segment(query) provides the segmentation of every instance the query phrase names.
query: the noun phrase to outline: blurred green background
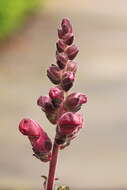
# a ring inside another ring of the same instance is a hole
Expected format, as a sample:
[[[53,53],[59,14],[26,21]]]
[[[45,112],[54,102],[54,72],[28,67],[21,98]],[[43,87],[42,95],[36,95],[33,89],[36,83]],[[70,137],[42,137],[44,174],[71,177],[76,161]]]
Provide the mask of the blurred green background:
[[[82,92],[88,95],[88,103],[81,108],[84,115],[85,125],[78,138],[73,141],[71,146],[60,152],[59,161],[56,177],[60,179],[59,184],[66,184],[73,188],[70,190],[127,190],[127,113],[126,109],[127,101],[127,0],[121,0],[50,0],[40,1],[43,7],[33,0],[13,0],[12,8],[8,8],[10,0],[0,0],[0,8],[3,14],[0,26],[1,38],[7,39],[0,42],[0,190],[11,190],[17,186],[20,190],[24,187],[26,189],[42,190],[42,182],[41,175],[47,175],[48,168],[48,164],[43,164],[33,157],[31,147],[28,139],[21,135],[18,130],[18,125],[20,120],[25,117],[32,118],[40,123],[48,133],[50,137],[54,136],[55,130],[48,121],[44,115],[36,104],[37,98],[41,95],[47,95],[49,90],[53,86],[46,76],[46,70],[50,64],[55,64],[55,44],[57,40],[57,29],[63,17],[69,17],[73,25],[75,36],[75,44],[79,46],[80,51],[75,60],[79,65],[75,83],[71,92]],[[33,11],[37,10],[35,14],[29,17],[29,10]],[[11,10],[15,7],[19,7],[14,11]],[[1,5],[5,6],[5,12],[4,10]],[[21,15],[16,17],[13,15]],[[10,38],[5,37],[9,35]],[[28,3],[30,7],[27,7]]]
[[[26,17],[36,10],[37,7],[39,7],[40,1],[41,0],[0,0],[0,39],[2,39],[12,34],[12,32],[20,26]]]

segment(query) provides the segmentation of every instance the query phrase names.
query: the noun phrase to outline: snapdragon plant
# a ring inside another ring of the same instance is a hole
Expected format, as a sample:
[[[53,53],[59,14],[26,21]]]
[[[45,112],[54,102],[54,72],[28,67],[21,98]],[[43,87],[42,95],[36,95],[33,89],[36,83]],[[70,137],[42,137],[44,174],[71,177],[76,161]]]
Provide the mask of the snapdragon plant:
[[[19,125],[19,129],[22,134],[27,136],[32,146],[33,151],[33,155],[41,161],[44,162],[49,162],[49,170],[48,177],[42,176],[45,178],[44,187],[41,189],[50,190],[54,190],[55,173],[57,164],[57,160],[58,156],[60,150],[65,148],[70,145],[71,141],[78,135],[80,131],[83,127],[83,118],[82,114],[76,113],[80,110],[81,106],[87,102],[87,98],[84,94],[79,92],[69,93],[69,91],[72,87],[75,80],[77,68],[77,64],[74,60],[79,51],[78,47],[73,44],[74,36],[71,23],[67,18],[64,18],[61,23],[61,27],[58,30],[58,40],[56,44],[56,64],[52,64],[47,70],[47,75],[50,80],[55,86],[50,88],[48,96],[40,96],[37,101],[37,104],[45,114],[50,123],[54,125],[54,128],[56,132],[53,142],[49,137],[42,126],[35,121],[27,118],[22,119]],[[64,190],[69,188],[60,186],[57,190]]]

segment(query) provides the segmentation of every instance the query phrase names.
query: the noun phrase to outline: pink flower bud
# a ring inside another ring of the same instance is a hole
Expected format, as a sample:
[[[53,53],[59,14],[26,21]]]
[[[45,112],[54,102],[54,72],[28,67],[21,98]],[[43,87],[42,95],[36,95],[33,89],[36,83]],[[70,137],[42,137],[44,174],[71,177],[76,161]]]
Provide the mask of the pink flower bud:
[[[63,69],[67,63],[68,59],[68,57],[63,51],[62,53],[56,52],[56,58],[58,62],[57,63],[60,67],[61,68]]]
[[[49,92],[49,95],[52,100],[53,105],[55,106],[53,107],[59,107],[59,106],[64,99],[64,91],[58,88],[51,88]]]
[[[62,78],[62,80],[61,85],[64,91],[68,91],[73,85],[73,84],[75,77],[73,72],[65,72]]]
[[[55,66],[57,65],[52,64],[48,69],[47,71],[47,75],[48,77],[51,81],[51,82],[55,84],[59,84],[60,82],[61,72],[59,68],[60,67]]]
[[[80,110],[82,104],[88,103],[87,102],[87,98],[84,94],[80,93],[73,93],[69,95],[66,99],[64,103],[65,108],[69,111],[76,112]]]
[[[74,34],[72,33],[68,33],[66,34],[62,37],[62,38],[65,44],[70,45],[73,43],[74,39]]]
[[[76,131],[78,132],[80,128],[82,128],[83,123],[83,119],[82,115],[70,112],[67,112],[61,116],[57,123],[58,127],[58,129],[57,129],[60,134],[69,136],[70,135],[76,132]]]
[[[48,162],[51,155],[51,151],[50,153],[52,147],[52,143],[49,137],[48,136],[40,126],[38,123],[30,119],[24,119],[20,121],[19,128],[20,132],[24,135],[28,136],[29,139],[33,148],[33,150],[36,156],[41,160],[46,162],[47,160]]]
[[[53,103],[52,99],[48,96],[41,96],[37,101],[37,106],[38,104],[41,108],[43,112],[44,111],[48,120],[53,124],[56,124],[58,118],[58,114],[57,112],[58,104],[57,106]]]
[[[60,69],[64,69],[66,64],[67,63],[63,63],[58,60],[57,61],[57,65],[58,65]]]
[[[40,96],[37,101],[37,105],[41,107],[44,112],[50,112],[54,110],[54,107],[51,101],[51,98],[48,96]]]
[[[64,18],[62,21],[61,25],[63,33],[65,34],[66,33],[71,33],[72,31],[72,26],[69,20],[70,19]]]
[[[64,36],[65,35],[71,33],[72,33],[72,26],[69,20],[65,18],[65,19],[62,20],[61,27],[63,28],[59,28],[58,31],[58,36],[61,40]]]
[[[79,51],[78,47],[76,45],[72,45],[68,47],[66,51],[67,54],[70,60],[73,60],[75,58]]]
[[[67,68],[65,69],[68,71],[72,71],[70,72],[76,73],[77,69],[77,63],[73,61],[69,61],[67,64]]]
[[[56,44],[58,52],[63,52],[64,50],[67,46],[63,41],[64,40],[58,40],[58,42]]]
[[[62,38],[64,34],[62,30],[63,29],[58,29],[58,37],[61,39]]]

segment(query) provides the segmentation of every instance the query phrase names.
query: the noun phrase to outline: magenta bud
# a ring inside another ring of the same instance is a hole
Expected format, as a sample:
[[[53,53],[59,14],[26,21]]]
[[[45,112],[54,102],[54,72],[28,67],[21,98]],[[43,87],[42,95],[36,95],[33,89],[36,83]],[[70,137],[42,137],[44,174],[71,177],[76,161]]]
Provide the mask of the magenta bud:
[[[58,37],[61,39],[62,38],[64,34],[62,30],[63,29],[58,29]]]
[[[75,77],[73,72],[65,72],[62,78],[61,87],[62,87],[64,91],[68,91],[73,85],[73,84]]]
[[[66,34],[67,33],[71,33],[72,31],[72,26],[69,20],[70,19],[64,18],[62,21],[61,25],[63,33]]]
[[[62,64],[60,65],[64,65],[65,66],[68,60],[68,56],[63,52],[62,53],[56,52],[56,57],[57,61],[58,61]]]
[[[58,127],[58,129],[57,129],[60,134],[69,136],[74,133],[79,131],[80,127],[81,129],[83,125],[83,119],[82,115],[70,112],[67,112],[61,116],[57,123]]]
[[[64,40],[58,40],[58,42],[56,44],[58,52],[63,52],[64,50],[67,46],[63,41]]]
[[[72,33],[68,33],[63,36],[63,40],[65,44],[70,45],[73,43],[74,39],[74,34]]]
[[[40,96],[37,101],[37,105],[41,107],[44,112],[52,112],[54,109],[54,107],[51,101],[51,98],[48,96]]]
[[[63,63],[58,60],[57,60],[56,64],[57,62],[57,64],[61,70],[65,68],[66,63]]]
[[[70,60],[73,60],[75,58],[79,51],[78,47],[76,45],[72,45],[68,47],[66,51],[67,54]]]
[[[49,157],[51,156],[51,152],[50,152],[52,147],[52,143],[49,137],[48,136],[40,126],[38,123],[30,119],[24,119],[20,121],[19,128],[20,132],[24,135],[28,136],[29,139],[33,148],[33,150],[36,156],[37,157],[42,161],[46,162],[49,161]]]
[[[53,64],[48,68],[47,73],[47,75],[49,79],[50,79],[52,83],[57,84],[61,83],[60,82],[61,72],[58,66],[57,66]]]
[[[40,96],[37,101],[37,105],[41,107],[44,107],[44,101],[45,103],[44,98],[44,96]],[[47,96],[46,97],[47,99]]]
[[[37,101],[37,106],[38,104],[41,108],[43,112],[44,111],[48,120],[53,124],[56,124],[58,117],[57,109],[58,105],[56,106],[52,100],[49,96],[41,96]]]
[[[21,121],[19,125],[19,129],[22,134],[28,136],[32,136],[38,138],[39,138],[40,134],[40,127],[38,127],[38,125],[32,120],[28,119],[25,119],[21,120]]]
[[[49,95],[51,99],[54,106],[55,107],[59,107],[59,105],[63,102],[64,98],[64,91],[58,88],[51,88],[49,92]]]
[[[88,103],[87,102],[87,98],[84,94],[80,93],[73,93],[69,95],[66,99],[64,103],[65,108],[69,111],[76,112],[80,110],[82,104]]]
[[[76,73],[77,69],[77,63],[73,61],[69,61],[67,64],[67,69],[65,70],[70,71],[72,71],[70,72]]]

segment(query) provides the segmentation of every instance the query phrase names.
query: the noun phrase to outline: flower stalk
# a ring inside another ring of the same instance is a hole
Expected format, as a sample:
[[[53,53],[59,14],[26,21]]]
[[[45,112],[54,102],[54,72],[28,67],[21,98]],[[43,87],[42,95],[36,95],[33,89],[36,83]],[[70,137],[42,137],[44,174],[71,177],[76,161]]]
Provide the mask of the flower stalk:
[[[49,172],[47,184],[47,190],[53,190],[54,183],[55,179],[55,173],[57,164],[59,149],[60,151],[60,145],[58,145],[54,140],[54,143],[52,153],[52,160],[50,161]]]

